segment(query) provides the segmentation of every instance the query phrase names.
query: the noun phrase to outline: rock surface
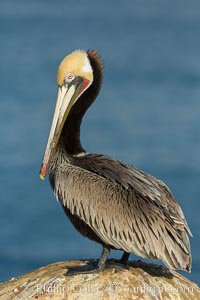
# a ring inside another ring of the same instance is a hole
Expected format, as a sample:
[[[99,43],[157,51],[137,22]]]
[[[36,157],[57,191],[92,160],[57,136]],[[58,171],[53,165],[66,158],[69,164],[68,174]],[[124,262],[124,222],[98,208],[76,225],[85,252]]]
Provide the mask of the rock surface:
[[[121,268],[111,265],[102,272],[94,274],[81,274],[66,276],[68,270],[83,268],[87,267],[87,263],[91,266],[91,261],[87,262],[83,261],[68,261],[51,264],[38,269],[19,277],[0,284],[0,300],[26,300],[31,299],[50,300],[59,300],[64,299],[75,300],[97,300],[95,299],[106,300],[127,300],[131,299],[144,300],[152,299],[159,300],[185,300],[200,299],[200,288],[194,283],[173,271],[173,277],[161,267],[153,264],[148,268],[146,263],[138,262],[129,264],[129,268]]]

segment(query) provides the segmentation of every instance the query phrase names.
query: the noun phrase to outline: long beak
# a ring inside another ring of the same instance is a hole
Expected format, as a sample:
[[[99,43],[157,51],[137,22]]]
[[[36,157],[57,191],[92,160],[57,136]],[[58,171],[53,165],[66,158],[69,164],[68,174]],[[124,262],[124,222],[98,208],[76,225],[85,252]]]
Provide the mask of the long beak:
[[[80,78],[75,84],[66,85],[62,85],[62,86],[58,88],[58,93],[55,110],[52,123],[48,140],[44,154],[41,166],[40,173],[40,179],[44,179],[48,170],[48,165],[52,158],[61,134],[63,126],[68,115],[73,105],[84,91],[88,88],[91,83],[89,80]]]

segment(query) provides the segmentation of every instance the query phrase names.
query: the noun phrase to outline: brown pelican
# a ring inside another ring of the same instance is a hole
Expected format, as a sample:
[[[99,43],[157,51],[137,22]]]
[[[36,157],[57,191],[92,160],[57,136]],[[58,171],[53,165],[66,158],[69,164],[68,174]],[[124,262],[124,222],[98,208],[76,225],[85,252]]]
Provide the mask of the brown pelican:
[[[66,214],[79,232],[90,239],[99,243],[104,247],[96,271],[100,271],[104,269],[107,258],[111,249],[119,249],[124,251],[121,262],[126,263],[130,253],[134,253],[138,256],[162,261],[170,270],[179,269],[191,271],[191,255],[188,234],[191,234],[182,210],[169,189],[163,182],[148,174],[111,157],[104,155],[87,153],[83,148],[80,141],[80,127],[82,119],[86,111],[98,95],[102,83],[103,67],[101,59],[96,51],[85,51],[77,50],[64,58],[58,69],[57,81],[58,85],[58,95],[51,128],[39,175],[43,179],[48,171],[51,185]]]

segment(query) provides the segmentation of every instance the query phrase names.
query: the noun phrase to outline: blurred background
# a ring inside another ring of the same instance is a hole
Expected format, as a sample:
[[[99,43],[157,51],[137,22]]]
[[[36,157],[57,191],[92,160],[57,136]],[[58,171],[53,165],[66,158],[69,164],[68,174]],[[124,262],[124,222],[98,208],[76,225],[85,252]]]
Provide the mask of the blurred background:
[[[1,0],[0,7],[0,168],[0,282],[50,263],[70,259],[99,258],[101,251],[101,247],[78,234],[66,218],[50,187],[48,179],[43,182],[39,179],[38,174],[49,131],[57,94],[56,74],[59,63],[65,55],[76,49],[97,49],[103,58],[105,69],[104,84],[100,95],[85,117],[82,127],[82,143],[87,151],[108,154],[131,164],[165,181],[170,187],[183,209],[194,236],[191,240],[193,259],[192,274],[183,274],[199,284],[200,278],[200,216],[199,186],[200,174],[200,7],[199,0],[165,0],[125,0],[121,1],[65,0],[54,1],[50,0]],[[118,251],[113,251],[110,256],[118,257],[122,254]]]

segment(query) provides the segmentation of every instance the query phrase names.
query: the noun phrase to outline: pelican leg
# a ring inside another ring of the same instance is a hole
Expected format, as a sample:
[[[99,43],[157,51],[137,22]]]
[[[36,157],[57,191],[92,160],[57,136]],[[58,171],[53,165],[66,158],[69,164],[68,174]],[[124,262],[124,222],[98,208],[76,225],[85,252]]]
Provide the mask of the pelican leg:
[[[102,271],[105,267],[106,261],[110,253],[110,248],[106,246],[103,246],[103,248],[101,256],[98,263],[97,269],[98,271]]]
[[[107,266],[111,265],[110,266],[115,268],[118,269],[129,269],[128,265],[128,261],[130,254],[131,253],[128,253],[124,251],[124,252],[120,260],[116,259],[112,259],[108,260],[107,265]]]
[[[119,262],[119,263],[124,264],[126,265],[128,262],[128,258],[129,260],[130,253],[128,253],[124,251],[124,252]]]
[[[77,266],[68,268],[68,270],[66,274],[68,276],[76,274],[90,274],[99,272],[104,270],[106,262],[107,259],[110,253],[110,249],[109,247],[104,245],[103,248],[101,256],[98,262],[98,264],[94,263],[91,263],[91,262],[87,265],[81,266]]]

